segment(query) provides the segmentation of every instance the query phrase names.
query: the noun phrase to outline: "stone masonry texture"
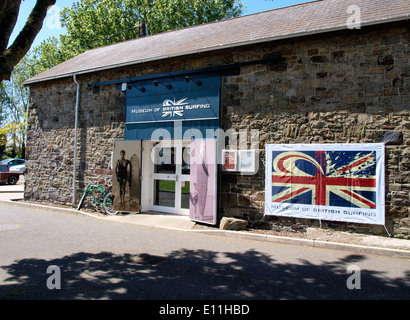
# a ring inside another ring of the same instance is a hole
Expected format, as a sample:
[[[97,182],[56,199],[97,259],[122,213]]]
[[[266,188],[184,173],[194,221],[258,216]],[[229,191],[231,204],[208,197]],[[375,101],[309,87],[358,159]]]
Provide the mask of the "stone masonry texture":
[[[77,158],[78,170],[78,195],[87,183],[111,177],[110,163],[113,142],[124,137],[125,94],[113,84],[92,88],[87,84],[120,79],[266,59],[270,62],[242,66],[238,75],[223,77],[221,105],[222,113],[222,130],[259,130],[259,172],[253,175],[223,172],[221,179],[220,204],[222,216],[244,218],[252,222],[262,220],[264,207],[265,144],[312,143],[365,143],[386,142],[386,228],[397,238],[410,238],[410,22],[402,22],[300,38],[284,40],[240,48],[178,58],[136,66],[132,68],[78,76],[81,83]],[[32,85],[29,110],[25,199],[33,201],[71,204],[74,149],[74,131],[76,86],[72,78]],[[357,224],[323,222],[325,226],[378,234],[387,234],[383,227]],[[277,218],[278,225],[315,225],[317,221]]]

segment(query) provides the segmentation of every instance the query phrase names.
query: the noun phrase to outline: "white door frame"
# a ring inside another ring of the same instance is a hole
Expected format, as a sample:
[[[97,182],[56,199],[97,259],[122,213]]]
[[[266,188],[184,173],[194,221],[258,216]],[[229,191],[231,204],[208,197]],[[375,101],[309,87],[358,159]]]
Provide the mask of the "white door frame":
[[[182,202],[182,186],[184,182],[190,182],[190,175],[182,174],[182,153],[183,147],[189,146],[190,141],[176,140],[162,140],[160,141],[144,140],[142,146],[143,146],[142,159],[142,180],[141,197],[142,211],[152,211],[189,216],[189,208],[181,208]],[[176,171],[175,174],[169,173],[154,173],[154,164],[152,152],[156,143],[160,143],[161,147],[175,147],[175,154]],[[175,206],[171,207],[155,205],[154,202],[154,180],[162,180],[175,181]]]

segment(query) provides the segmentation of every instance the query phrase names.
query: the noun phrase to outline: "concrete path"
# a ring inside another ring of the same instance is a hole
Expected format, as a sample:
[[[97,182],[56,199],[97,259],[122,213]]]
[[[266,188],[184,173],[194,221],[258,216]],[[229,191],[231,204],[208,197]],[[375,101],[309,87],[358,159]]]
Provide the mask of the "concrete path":
[[[184,216],[151,213],[135,214],[122,214],[110,216],[92,214],[85,212],[72,209],[33,204],[23,203],[23,198],[24,182],[20,181],[16,186],[0,185],[0,200],[16,206],[30,207],[42,207],[48,210],[69,211],[85,215],[91,216],[97,219],[102,219],[111,221],[152,227],[212,234],[216,236],[244,238],[268,242],[290,244],[339,250],[345,250],[358,253],[367,253],[410,258],[410,240],[405,240],[379,236],[356,234],[316,228],[308,228],[307,233],[307,238],[285,237],[254,233],[243,231],[235,231],[221,230],[216,228],[208,229],[194,229],[195,222]]]
[[[410,286],[409,263],[407,259],[370,254],[263,241],[238,237],[242,232],[231,232],[229,237],[199,233],[189,230],[173,230],[139,225],[96,218],[74,212],[58,211],[19,206],[3,201],[0,206],[0,300],[88,300],[97,299],[121,300],[185,300],[202,300],[197,303],[210,304],[206,300],[242,300],[246,305],[251,299],[260,300],[328,300],[332,299],[363,300],[408,299]],[[145,301],[138,305],[132,307],[142,315],[146,305]],[[147,319],[158,319],[159,308],[154,309]],[[272,312],[272,301],[266,304],[267,311]],[[258,308],[253,305],[250,310],[254,311]]]

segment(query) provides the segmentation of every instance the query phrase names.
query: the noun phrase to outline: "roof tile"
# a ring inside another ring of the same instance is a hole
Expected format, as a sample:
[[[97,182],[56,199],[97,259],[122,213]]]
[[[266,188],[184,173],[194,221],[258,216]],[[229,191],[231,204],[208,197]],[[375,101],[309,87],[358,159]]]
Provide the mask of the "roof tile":
[[[190,54],[262,42],[336,30],[347,29],[347,20],[349,16],[347,9],[351,4],[360,7],[362,26],[401,20],[410,19],[410,0],[319,0],[259,13],[196,26],[123,42],[90,50],[26,81],[26,85],[43,81],[66,77],[75,74],[82,74],[102,70],[106,70],[124,66]]]

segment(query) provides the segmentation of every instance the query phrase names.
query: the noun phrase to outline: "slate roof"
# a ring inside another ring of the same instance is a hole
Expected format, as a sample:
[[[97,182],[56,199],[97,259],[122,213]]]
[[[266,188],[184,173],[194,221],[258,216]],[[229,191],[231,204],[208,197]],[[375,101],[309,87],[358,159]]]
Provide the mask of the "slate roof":
[[[347,19],[352,15],[347,12],[347,8],[351,5],[359,6],[361,13],[361,27],[396,21],[406,20],[410,19],[410,0],[319,0],[244,16],[191,27],[127,41],[90,50],[52,68],[26,81],[26,85],[65,77],[128,66],[175,57],[265,42],[276,40],[340,30],[347,30]]]

